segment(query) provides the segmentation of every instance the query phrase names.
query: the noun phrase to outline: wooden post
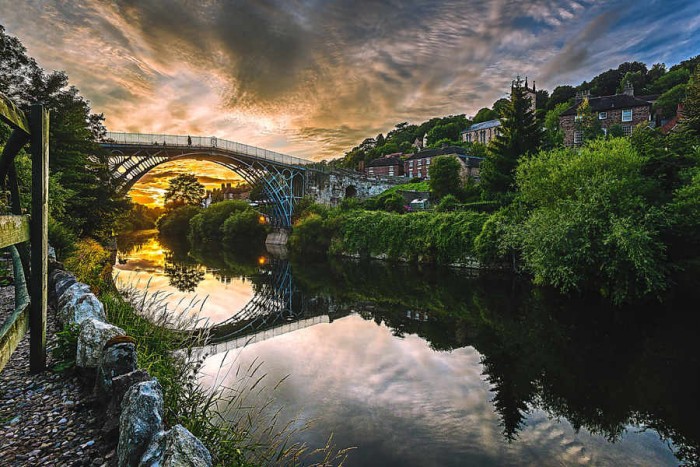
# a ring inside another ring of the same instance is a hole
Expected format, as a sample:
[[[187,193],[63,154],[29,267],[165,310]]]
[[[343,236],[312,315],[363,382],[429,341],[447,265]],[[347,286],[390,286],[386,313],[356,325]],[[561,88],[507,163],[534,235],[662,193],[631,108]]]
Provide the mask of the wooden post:
[[[31,254],[31,274],[30,291],[31,301],[29,321],[30,329],[30,372],[39,372],[44,370],[46,365],[46,330],[47,308],[48,274],[48,189],[49,167],[49,114],[42,104],[32,104],[30,116],[32,167],[32,210],[30,232]]]

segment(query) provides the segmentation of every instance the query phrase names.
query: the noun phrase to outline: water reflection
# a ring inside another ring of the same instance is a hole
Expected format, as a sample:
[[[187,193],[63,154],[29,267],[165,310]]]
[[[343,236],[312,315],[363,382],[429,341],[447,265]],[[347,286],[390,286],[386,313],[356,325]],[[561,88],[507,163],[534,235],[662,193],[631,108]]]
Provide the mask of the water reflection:
[[[214,353],[250,344],[235,357],[239,363],[260,358],[281,376],[291,375],[278,397],[287,411],[320,419],[316,429],[304,435],[317,444],[332,430],[341,445],[360,445],[350,465],[469,465],[602,463],[657,464],[697,463],[700,432],[698,425],[699,362],[694,343],[697,325],[690,297],[679,297],[663,306],[616,310],[595,299],[564,299],[508,277],[473,275],[463,271],[400,267],[379,263],[334,262],[324,265],[300,265],[269,257],[262,265],[254,258],[241,262],[233,255],[221,254],[211,258],[197,256],[220,281],[247,280],[253,294],[213,328],[211,345],[202,351]],[[211,357],[209,365],[216,369],[222,357]],[[410,442],[399,442],[401,434]]]

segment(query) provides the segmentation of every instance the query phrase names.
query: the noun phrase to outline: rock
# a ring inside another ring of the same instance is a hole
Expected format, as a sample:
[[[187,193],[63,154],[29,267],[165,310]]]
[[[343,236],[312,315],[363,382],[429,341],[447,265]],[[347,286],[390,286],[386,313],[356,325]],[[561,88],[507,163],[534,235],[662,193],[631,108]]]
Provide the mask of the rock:
[[[80,325],[84,320],[92,318],[99,321],[106,322],[106,317],[103,305],[94,294],[88,292],[81,295],[76,294],[75,300],[69,302],[59,309],[57,316],[59,320],[64,326],[67,324],[76,324]],[[75,287],[78,283],[70,287],[66,293]]]
[[[126,393],[122,402],[122,412],[120,418],[119,440],[117,449],[118,463],[119,467],[133,466],[138,464],[150,442],[151,438],[163,429],[163,396],[160,384],[155,380],[134,384]]]
[[[55,261],[57,260],[55,248],[51,246],[48,246],[48,259],[51,260]]]
[[[201,441],[180,424],[174,426],[169,431],[157,433],[141,459],[139,466],[146,467],[164,467],[187,466],[197,467],[212,466],[212,460],[211,455]]]
[[[125,331],[120,328],[93,318],[86,318],[81,322],[77,345],[76,366],[80,368],[97,368],[100,364],[102,360],[105,343],[115,336],[124,335]]]
[[[73,303],[80,297],[85,294],[90,292],[90,287],[86,284],[80,282],[76,282],[69,286],[61,295],[57,297],[57,305],[56,310],[60,321],[60,311],[64,308],[69,304]],[[63,325],[64,323],[61,322],[59,324]]]
[[[114,343],[115,339],[111,339],[105,343],[98,372],[98,377],[95,388],[97,396],[102,398],[111,396],[112,392],[112,384],[113,378],[133,372],[137,367],[137,357],[135,345],[132,337],[130,341],[120,342]],[[120,395],[121,398],[128,387],[124,387]],[[126,338],[129,336],[118,336]],[[143,380],[133,382],[140,382],[145,380]]]
[[[48,280],[48,285],[49,301],[55,308],[59,298],[68,287],[77,281],[73,275],[66,271],[58,269],[55,269],[49,273]]]
[[[111,397],[105,415],[106,420],[102,428],[103,439],[117,439],[119,432],[119,417],[122,399],[129,388],[138,383],[151,380],[151,376],[144,370],[138,370],[114,377],[111,381]]]

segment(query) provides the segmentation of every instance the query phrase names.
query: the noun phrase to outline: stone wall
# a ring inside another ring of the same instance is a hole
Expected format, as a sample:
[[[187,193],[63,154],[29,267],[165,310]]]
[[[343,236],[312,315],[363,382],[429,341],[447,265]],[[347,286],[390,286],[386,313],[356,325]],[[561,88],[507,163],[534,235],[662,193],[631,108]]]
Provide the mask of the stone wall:
[[[60,263],[50,262],[49,297],[60,326],[78,328],[76,367],[90,383],[94,382],[94,395],[105,409],[103,433],[106,437],[118,437],[117,457],[119,467],[134,466],[177,466],[181,465],[212,466],[212,457],[201,441],[179,424],[166,430],[163,421],[163,394],[159,382],[145,371],[138,368],[135,340],[127,335],[124,330],[107,322],[104,306],[90,290],[90,286],[79,282],[70,272],[64,271]]]
[[[311,176],[308,189],[308,193],[319,203],[334,206],[338,204],[346,197],[356,197],[360,199],[365,199],[379,194],[397,184],[406,183],[407,180],[403,177],[383,178],[373,178],[358,174],[359,175],[340,173],[322,174],[318,173]]]

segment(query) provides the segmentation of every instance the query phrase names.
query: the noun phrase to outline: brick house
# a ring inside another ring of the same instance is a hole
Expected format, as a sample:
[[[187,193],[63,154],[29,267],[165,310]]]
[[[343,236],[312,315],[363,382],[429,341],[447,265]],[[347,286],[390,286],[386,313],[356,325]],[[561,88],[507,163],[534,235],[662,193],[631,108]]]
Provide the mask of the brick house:
[[[560,127],[564,133],[564,143],[567,147],[582,144],[582,132],[576,130],[576,121],[577,111],[583,100],[587,98],[591,109],[606,134],[615,125],[619,125],[625,135],[630,135],[634,127],[642,123],[649,124],[652,120],[651,108],[653,103],[643,98],[634,96],[634,90],[628,86],[623,93],[610,96],[592,97],[577,95],[577,102],[561,114],[559,119]]]
[[[462,167],[461,174],[463,178],[469,177],[478,181],[480,177],[480,165],[482,158],[468,155],[466,149],[458,146],[447,146],[442,148],[428,149],[420,151],[406,159],[404,162],[404,174],[409,178],[420,178],[429,179],[429,169],[432,159],[439,156],[454,156],[459,160]]]
[[[395,153],[373,160],[366,164],[365,171],[366,175],[371,176],[376,176],[380,177],[385,176],[403,176],[404,172],[404,161],[401,159],[402,153]]]

